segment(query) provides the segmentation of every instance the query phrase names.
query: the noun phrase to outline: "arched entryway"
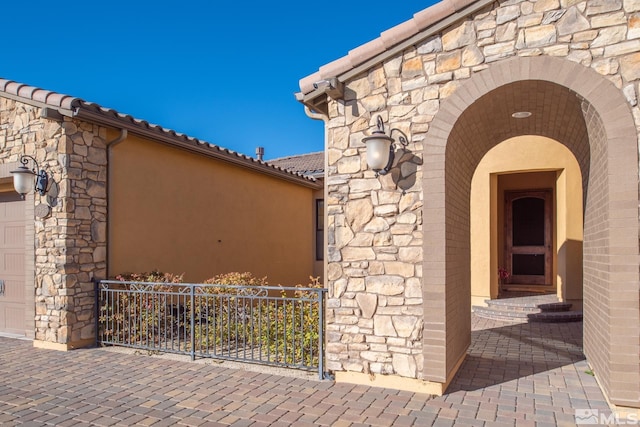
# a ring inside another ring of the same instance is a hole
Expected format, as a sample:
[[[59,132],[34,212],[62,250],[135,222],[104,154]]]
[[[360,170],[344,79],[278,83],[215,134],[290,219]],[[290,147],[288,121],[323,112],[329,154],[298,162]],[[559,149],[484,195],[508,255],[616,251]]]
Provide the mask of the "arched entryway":
[[[555,294],[560,300],[572,303],[575,309],[582,309],[583,184],[581,169],[575,156],[564,144],[546,137],[533,135],[523,135],[511,138],[496,145],[485,154],[477,166],[472,178],[470,199],[471,301],[474,306],[485,306],[485,300],[525,293]],[[505,280],[499,280],[498,272],[502,268],[510,274]]]
[[[614,403],[633,406],[640,400],[640,328],[638,280],[638,173],[637,134],[629,106],[620,91],[609,81],[591,70],[573,62],[551,57],[508,59],[476,74],[443,103],[431,126],[425,144],[425,163],[430,169],[423,182],[424,191],[425,249],[424,272],[424,300],[429,304],[424,325],[424,365],[425,379],[446,384],[450,381],[463,359],[470,340],[471,270],[471,186],[473,175],[481,160],[494,146],[510,138],[526,135],[544,136],[563,144],[574,156],[580,168],[584,201],[583,289],[584,293],[584,343],[585,353],[605,392]],[[513,118],[513,113],[530,112],[528,119]]]

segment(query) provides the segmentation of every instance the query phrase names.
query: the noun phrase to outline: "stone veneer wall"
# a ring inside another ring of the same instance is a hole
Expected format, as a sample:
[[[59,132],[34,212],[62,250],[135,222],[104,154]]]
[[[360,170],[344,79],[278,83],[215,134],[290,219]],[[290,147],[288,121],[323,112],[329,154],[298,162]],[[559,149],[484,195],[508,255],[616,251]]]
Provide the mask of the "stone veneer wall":
[[[66,118],[61,122],[40,118],[41,108],[0,97],[0,163],[17,163],[21,154],[32,155],[54,180],[49,195],[27,197],[27,203],[50,204],[52,213],[46,218],[29,217],[26,221],[35,221],[35,276],[34,281],[35,303],[35,339],[68,347],[85,345],[95,342],[93,277],[104,277],[106,273],[106,216],[107,212],[106,193],[106,128]]]
[[[430,155],[440,156],[445,148],[426,145],[431,123],[443,101],[457,91],[473,75],[490,67],[492,63],[511,57],[553,56],[577,63],[603,76],[623,93],[634,116],[636,126],[640,125],[640,110],[637,105],[638,83],[640,76],[640,0],[510,0],[496,2],[485,10],[424,41],[347,82],[344,99],[329,103],[327,200],[328,226],[328,368],[338,371],[393,374],[413,378],[423,378],[423,346],[441,346],[444,335],[425,336],[421,341],[423,319],[445,311],[442,299],[430,298],[429,289],[422,289],[422,266],[435,265],[434,272],[445,260],[445,247],[422,249],[423,231],[446,232],[434,229],[430,218],[421,217],[423,203],[441,203],[444,209],[444,201],[423,201],[423,183],[445,179],[432,171]],[[387,126],[401,128],[412,142],[391,175],[376,178],[366,165],[363,137],[369,135],[379,113]],[[425,271],[424,283],[439,282],[445,279]],[[439,360],[433,372],[442,372],[442,366],[452,361]]]

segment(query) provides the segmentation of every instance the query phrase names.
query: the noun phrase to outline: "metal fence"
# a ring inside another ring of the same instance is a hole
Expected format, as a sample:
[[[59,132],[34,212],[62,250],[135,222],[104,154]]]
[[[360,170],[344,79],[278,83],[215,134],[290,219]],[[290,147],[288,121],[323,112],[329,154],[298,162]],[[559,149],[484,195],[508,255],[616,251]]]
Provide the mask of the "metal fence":
[[[317,288],[188,284],[128,282],[103,280],[96,282],[98,344],[103,345],[114,345],[146,350],[190,355],[193,361],[196,357],[213,358],[280,366],[318,371],[320,378],[324,378],[324,289]]]

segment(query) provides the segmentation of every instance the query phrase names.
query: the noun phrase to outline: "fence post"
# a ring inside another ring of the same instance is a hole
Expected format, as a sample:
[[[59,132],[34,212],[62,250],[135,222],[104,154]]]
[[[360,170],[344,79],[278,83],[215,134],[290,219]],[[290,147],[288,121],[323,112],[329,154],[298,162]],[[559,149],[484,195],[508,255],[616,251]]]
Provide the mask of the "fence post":
[[[195,359],[195,286],[191,284],[190,289],[190,298],[191,302],[190,313],[190,322],[191,344],[191,360],[194,361]]]
[[[98,347],[101,341],[99,336],[100,332],[100,297],[99,286],[100,280],[94,277],[92,280],[94,284],[95,309],[94,315],[95,317],[95,322],[94,326],[95,330],[95,346]]]
[[[318,289],[317,292],[318,305],[319,321],[318,328],[319,326],[319,339],[318,352],[319,350],[318,359],[318,369],[319,379],[322,380],[324,379],[324,294],[323,289]]]

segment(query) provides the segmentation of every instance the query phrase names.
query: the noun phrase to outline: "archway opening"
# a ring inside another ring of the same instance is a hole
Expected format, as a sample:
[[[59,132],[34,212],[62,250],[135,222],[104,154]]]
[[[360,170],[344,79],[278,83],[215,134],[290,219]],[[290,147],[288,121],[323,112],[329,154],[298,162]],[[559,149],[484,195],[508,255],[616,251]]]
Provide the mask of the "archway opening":
[[[511,138],[496,145],[483,156],[472,177],[470,198],[471,302],[474,306],[484,306],[486,300],[531,293],[556,294],[561,301],[570,301],[575,309],[582,308],[582,263],[583,217],[582,176],[577,159],[565,145],[546,137],[527,135]],[[543,209],[536,215],[536,206],[541,204],[541,195],[548,194],[549,200],[542,202]],[[500,278],[498,271],[506,271],[509,277]],[[519,209],[521,205],[526,207],[520,216]],[[527,207],[530,201],[534,207]]]
[[[423,267],[425,311],[423,355],[425,379],[447,386],[464,360],[470,342],[471,258],[471,182],[477,166],[487,152],[501,142],[513,137],[531,135],[547,137],[564,145],[576,159],[581,171],[584,209],[583,278],[584,306],[584,352],[603,389],[613,403],[635,407],[640,401],[640,286],[638,238],[638,135],[629,106],[621,92],[608,80],[583,66],[559,58],[539,57],[506,59],[473,76],[442,104],[430,127],[425,144],[425,167],[429,167],[429,175],[423,178],[425,231],[424,236],[425,258]]]
[[[587,194],[590,172],[590,156],[589,135],[581,98],[573,91],[563,86],[545,80],[521,80],[502,85],[480,97],[459,114],[446,139],[444,162],[444,236],[427,235],[425,245],[433,236],[438,243],[444,242],[444,316],[446,320],[442,325],[431,325],[425,321],[425,329],[440,326],[446,338],[444,346],[444,358],[439,377],[445,383],[449,382],[465,356],[471,337],[471,185],[475,171],[483,158],[492,148],[509,139],[526,135],[541,136],[563,143],[576,159],[581,170],[583,193]],[[425,373],[430,371],[428,348],[425,352]],[[513,116],[520,112],[529,112],[524,119]]]

